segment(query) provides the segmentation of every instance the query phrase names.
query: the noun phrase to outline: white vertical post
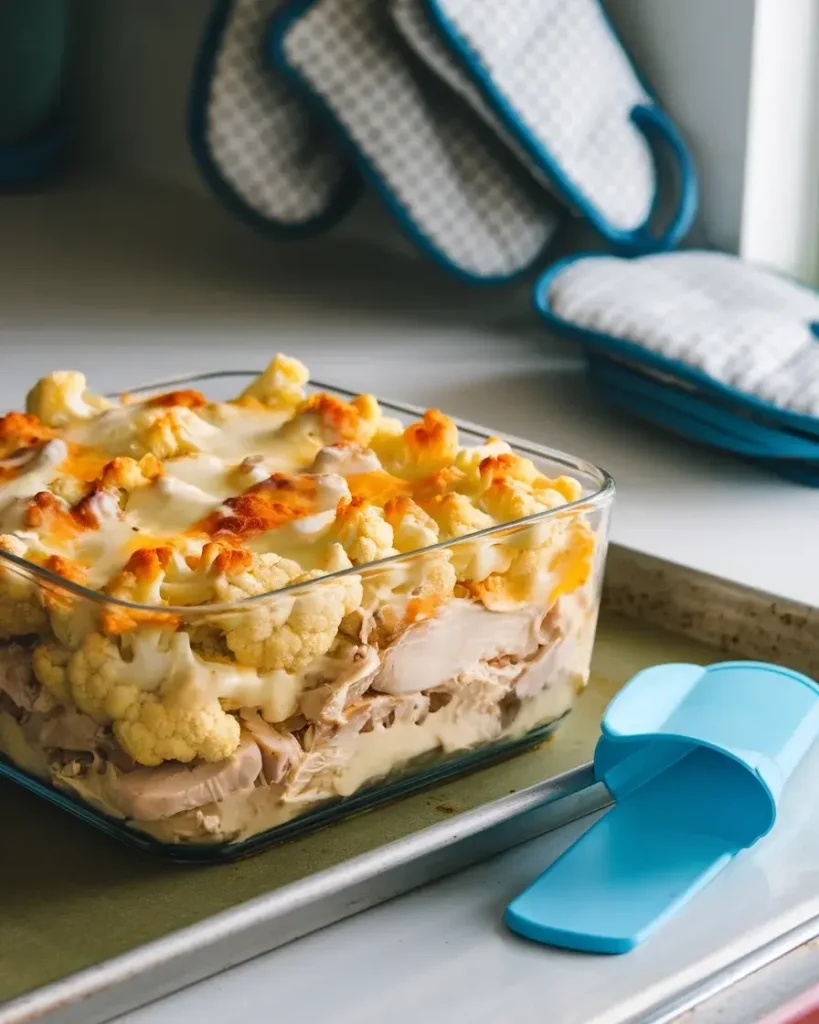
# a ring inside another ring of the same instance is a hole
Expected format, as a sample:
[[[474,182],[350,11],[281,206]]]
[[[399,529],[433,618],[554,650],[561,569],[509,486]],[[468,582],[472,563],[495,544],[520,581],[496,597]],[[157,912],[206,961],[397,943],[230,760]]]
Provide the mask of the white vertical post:
[[[754,34],[740,256],[796,276],[814,285],[819,284],[819,2],[815,0],[757,0]]]

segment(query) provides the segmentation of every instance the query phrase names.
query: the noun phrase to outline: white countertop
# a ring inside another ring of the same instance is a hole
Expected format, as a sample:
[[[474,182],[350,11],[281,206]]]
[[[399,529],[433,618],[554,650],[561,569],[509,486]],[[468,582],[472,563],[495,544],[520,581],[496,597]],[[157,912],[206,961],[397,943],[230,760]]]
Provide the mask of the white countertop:
[[[302,357],[318,379],[444,410],[597,461],[614,475],[619,491],[612,536],[623,544],[793,599],[819,604],[819,544],[813,535],[819,515],[819,494],[734,461],[660,435],[597,406],[586,390],[576,351],[549,338],[529,312],[525,288],[502,294],[467,287],[413,261],[327,245],[277,247],[235,225],[208,203],[188,196],[126,195],[78,189],[5,201],[0,256],[0,408],[17,405],[35,378],[54,368],[81,368],[99,390],[124,388],[181,371],[261,367],[277,349]],[[317,934],[128,1017],[129,1024],[195,1019],[204,1023],[238,1015],[263,1019],[270,992],[309,981],[293,1007],[323,996],[310,992],[324,974],[320,987],[345,994],[343,1000],[326,999],[322,1020],[412,1022],[426,1005],[431,1022],[548,1019],[537,991],[538,958],[501,932],[492,913],[491,877],[480,867]],[[493,934],[483,962],[468,958],[458,967],[462,949],[481,927]],[[380,985],[367,988],[355,965],[369,960],[380,949]],[[513,985],[519,997],[503,1013],[488,995],[487,977],[496,979],[498,994]],[[435,964],[448,964],[445,996]],[[477,965],[486,975],[476,988],[471,972]],[[521,864],[521,851],[510,852],[508,865]],[[426,913],[433,903],[435,927]]]
[[[438,405],[447,412],[597,461],[615,476],[619,490],[612,535],[623,544],[798,600],[819,603],[819,545],[814,535],[819,512],[819,492],[788,483],[747,465],[660,434],[600,407],[589,395],[575,348],[551,340],[530,312],[526,288],[500,292],[461,284],[436,269],[367,251],[304,243],[277,246],[233,223],[211,203],[185,194],[168,197],[78,190],[4,201],[0,255],[0,406],[18,403],[31,380],[55,367],[83,369],[98,389],[117,389],[176,372],[262,366],[276,349],[300,356],[320,379],[419,404]]]

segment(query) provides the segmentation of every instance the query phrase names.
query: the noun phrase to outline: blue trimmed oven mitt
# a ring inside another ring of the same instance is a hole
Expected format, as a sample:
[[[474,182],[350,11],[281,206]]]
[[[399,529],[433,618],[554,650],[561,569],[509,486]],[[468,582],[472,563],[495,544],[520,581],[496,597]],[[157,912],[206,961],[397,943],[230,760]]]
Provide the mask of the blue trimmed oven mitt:
[[[202,43],[189,108],[189,142],[200,169],[216,195],[243,219],[258,228],[283,237],[314,235],[330,227],[346,214],[361,193],[361,181],[352,163],[337,145],[336,140],[293,88],[268,68],[264,59],[264,37],[270,17],[288,6],[288,0],[218,0]]]
[[[587,219],[616,250],[629,254],[674,249],[688,232],[697,210],[698,192],[695,165],[683,137],[640,76],[598,0],[460,0],[392,0],[398,27],[415,51],[440,74],[449,59],[451,84],[524,155],[527,164],[570,208]],[[660,149],[668,150],[676,164],[679,198],[668,225],[658,232],[654,227],[665,175],[657,158]]]
[[[638,75],[597,0],[521,0],[511,7],[505,0],[220,0],[203,48],[191,105],[190,132],[193,150],[212,187],[249,221],[294,235],[322,228],[339,218],[356,198],[356,183],[362,178],[379,194],[399,227],[425,254],[466,280],[489,283],[506,281],[530,269],[554,239],[568,211],[589,221],[616,251],[632,255],[676,247],[689,228],[697,208],[696,173],[686,143]],[[666,228],[656,227],[661,200],[671,194],[667,162],[658,158],[665,149],[675,162],[679,197]]]
[[[694,441],[752,459],[799,482],[819,486],[819,295],[803,285],[720,252],[687,251],[627,259],[599,254],[570,257],[549,269],[536,285],[535,305],[555,333],[580,342],[587,353],[591,380],[606,401]]]
[[[380,195],[402,229],[423,252],[464,278],[487,282],[505,281],[528,269],[554,236],[562,216],[550,194],[538,187],[496,138],[462,101],[430,74],[417,74],[391,21],[388,5],[379,0],[297,0],[271,26],[269,48],[271,63],[313,102],[347,145],[365,178]]]

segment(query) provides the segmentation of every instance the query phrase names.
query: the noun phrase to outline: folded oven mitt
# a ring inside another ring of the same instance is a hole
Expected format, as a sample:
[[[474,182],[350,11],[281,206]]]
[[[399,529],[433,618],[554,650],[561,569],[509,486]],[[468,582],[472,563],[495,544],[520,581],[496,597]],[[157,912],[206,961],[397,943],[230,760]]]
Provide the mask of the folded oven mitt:
[[[701,443],[752,458],[785,475],[808,484],[819,484],[819,294],[795,282],[719,252],[687,251],[627,259],[596,254],[573,257],[556,264],[538,281],[534,304],[555,333],[581,342],[588,356],[590,378],[606,400],[656,424]]]
[[[409,46],[446,81],[523,157],[535,176],[546,181],[571,209],[583,216],[619,251],[633,254],[673,249],[689,230],[697,209],[697,180],[694,164],[684,139],[642,81],[597,0],[443,0],[392,0],[394,20]],[[666,149],[676,165],[678,199],[669,223],[660,232],[653,229],[662,190],[671,192],[660,153]]]
[[[288,6],[288,0],[219,0],[202,43],[189,109],[189,142],[200,169],[213,189],[238,215],[255,226],[287,237],[314,234],[331,226],[351,208],[360,193],[361,180],[353,165],[340,149],[332,135],[289,84],[268,68],[264,59],[264,36],[270,16]]]
[[[393,22],[407,45],[432,73],[463,99],[518,160],[542,186],[553,192],[550,179],[507,127],[487,100],[467,70],[462,67],[441,36],[426,8],[425,0],[391,0],[390,7]]]
[[[346,144],[366,179],[377,191],[411,240],[428,255],[465,278],[488,282],[508,280],[530,266],[556,234],[562,214],[547,191],[536,182],[462,98],[409,55],[393,23],[389,4],[380,0],[297,0],[272,22],[268,42],[270,62],[315,104]]]

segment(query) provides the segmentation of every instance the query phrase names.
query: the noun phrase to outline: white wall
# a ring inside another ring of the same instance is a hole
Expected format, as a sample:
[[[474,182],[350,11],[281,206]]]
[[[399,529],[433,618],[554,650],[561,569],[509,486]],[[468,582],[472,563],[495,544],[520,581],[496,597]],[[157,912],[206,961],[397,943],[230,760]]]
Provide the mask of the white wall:
[[[738,250],[743,200],[754,19],[757,0],[608,0],[607,8],[642,69],[693,144],[702,176],[702,223],[708,241],[721,248]]]
[[[184,113],[194,56],[210,5],[204,0],[74,0],[76,27],[74,74],[81,133],[90,158],[116,171],[203,190],[184,140]],[[608,0],[612,16],[650,80],[693,143],[703,174],[703,225],[707,240],[723,248],[738,248],[743,193],[752,33],[756,0]]]
[[[185,109],[195,56],[211,3],[204,0],[73,0],[72,13],[74,17],[72,74],[77,124],[82,144],[90,162],[142,178],[157,179],[204,191],[185,140]]]
[[[748,154],[740,252],[744,258],[769,265],[818,286],[819,282],[819,107],[819,4],[814,0],[757,0],[753,87],[750,100]]]

